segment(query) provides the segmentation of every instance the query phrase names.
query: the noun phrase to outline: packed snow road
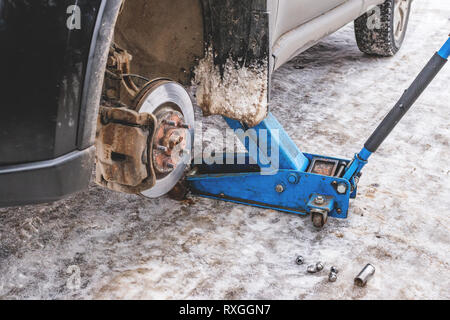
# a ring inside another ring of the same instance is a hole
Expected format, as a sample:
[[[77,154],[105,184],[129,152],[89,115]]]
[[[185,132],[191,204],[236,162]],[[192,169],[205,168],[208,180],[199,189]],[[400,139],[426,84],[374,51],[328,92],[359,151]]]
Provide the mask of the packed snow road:
[[[358,199],[352,201],[348,220],[331,219],[323,230],[315,230],[309,218],[200,198],[192,198],[181,203],[165,198],[153,200],[110,192],[91,184],[90,190],[54,204],[0,209],[0,299],[88,299],[93,298],[192,299],[417,299],[450,298],[450,215],[450,89],[450,66],[446,66],[441,73],[368,164],[361,179]],[[324,40],[277,71],[274,77],[271,109],[300,148],[306,152],[349,158],[358,151],[368,136],[444,40],[450,31],[450,2],[444,0],[414,1],[409,33],[402,49],[395,58],[373,58],[361,54],[356,46],[352,24]],[[371,262],[376,268],[376,274],[365,288],[354,287],[353,279],[365,264]],[[219,117],[203,119],[203,128],[226,128]],[[325,263],[324,271],[311,275],[306,272],[307,265],[318,261]],[[340,270],[336,283],[328,283],[328,272],[332,265]],[[294,262],[298,254],[306,259],[301,267]]]

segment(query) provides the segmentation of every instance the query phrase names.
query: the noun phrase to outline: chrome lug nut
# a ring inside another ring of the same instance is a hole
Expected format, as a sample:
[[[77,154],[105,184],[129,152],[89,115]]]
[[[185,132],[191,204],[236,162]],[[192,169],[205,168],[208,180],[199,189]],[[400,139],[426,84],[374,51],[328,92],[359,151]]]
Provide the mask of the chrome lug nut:
[[[307,272],[310,273],[316,273],[318,271],[316,267],[316,265],[309,265],[307,268]]]
[[[313,265],[309,265],[307,269],[307,272],[310,273],[316,273],[322,270],[323,270],[324,266],[322,262],[317,262],[317,263]]]
[[[296,263],[299,265],[305,264],[304,263],[304,258],[302,256],[298,256],[296,259]]]
[[[337,278],[337,274],[333,272],[330,272],[329,276],[328,278],[329,282],[336,282]]]
[[[330,269],[330,273],[333,273],[337,274],[339,272],[337,268],[334,266],[333,265]]]

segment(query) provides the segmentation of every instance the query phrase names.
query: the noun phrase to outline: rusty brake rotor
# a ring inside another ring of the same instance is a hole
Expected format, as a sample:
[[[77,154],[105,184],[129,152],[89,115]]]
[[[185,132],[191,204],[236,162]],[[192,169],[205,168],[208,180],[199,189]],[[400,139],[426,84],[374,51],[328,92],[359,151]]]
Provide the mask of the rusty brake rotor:
[[[168,193],[183,176],[186,167],[190,165],[191,161],[191,150],[193,145],[194,127],[194,111],[192,102],[189,95],[183,87],[176,82],[165,79],[156,79],[148,84],[141,92],[136,99],[136,111],[141,114],[143,113],[152,114],[156,117],[157,123],[152,143],[151,159],[156,176],[156,183],[151,189],[140,192],[143,196],[151,198],[159,197]]]

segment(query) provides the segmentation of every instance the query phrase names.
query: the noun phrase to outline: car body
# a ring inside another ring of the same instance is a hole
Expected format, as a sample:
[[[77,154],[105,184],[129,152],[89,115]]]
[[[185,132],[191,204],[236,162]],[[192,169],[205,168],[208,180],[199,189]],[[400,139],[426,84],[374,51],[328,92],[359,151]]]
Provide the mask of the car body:
[[[4,46],[0,54],[6,81],[2,84],[2,114],[0,118],[0,206],[8,206],[53,201],[88,187],[95,156],[94,143],[99,106],[108,54],[113,39],[133,55],[133,73],[144,75],[150,79],[161,77],[173,79],[183,84],[196,86],[198,104],[205,114],[218,114],[245,122],[252,126],[263,120],[268,111],[271,75],[276,69],[326,36],[362,15],[384,0],[171,0],[74,0],[49,1],[0,0],[0,38]]]

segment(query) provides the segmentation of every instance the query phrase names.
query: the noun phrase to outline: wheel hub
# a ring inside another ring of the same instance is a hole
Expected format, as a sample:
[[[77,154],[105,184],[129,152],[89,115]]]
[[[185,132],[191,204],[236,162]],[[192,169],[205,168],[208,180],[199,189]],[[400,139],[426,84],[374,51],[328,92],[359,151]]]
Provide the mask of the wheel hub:
[[[191,150],[193,143],[194,129],[194,114],[193,105],[189,95],[181,85],[175,82],[167,80],[155,80],[149,84],[147,88],[137,104],[136,109],[139,113],[145,113],[152,114],[157,118],[158,122],[152,144],[152,151],[150,156],[156,176],[156,183],[151,189],[141,192],[143,196],[151,198],[159,197],[168,193],[177,183],[183,176],[185,169],[191,162]]]
[[[188,134],[187,130],[189,127],[185,124],[183,115],[179,112],[167,107],[160,114],[156,115],[158,120],[159,126],[157,127],[153,143],[153,152],[152,159],[154,167],[157,173],[166,174],[173,171],[183,159],[184,150],[186,146],[186,141]]]
[[[405,28],[407,23],[408,16],[410,8],[410,1],[412,0],[395,0],[394,3],[394,20],[393,18],[394,37],[397,44],[401,42],[402,38],[404,35]]]

